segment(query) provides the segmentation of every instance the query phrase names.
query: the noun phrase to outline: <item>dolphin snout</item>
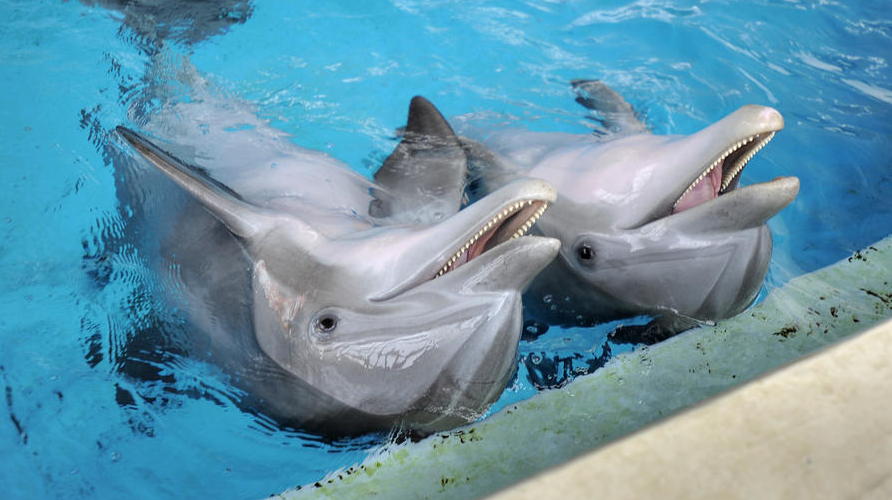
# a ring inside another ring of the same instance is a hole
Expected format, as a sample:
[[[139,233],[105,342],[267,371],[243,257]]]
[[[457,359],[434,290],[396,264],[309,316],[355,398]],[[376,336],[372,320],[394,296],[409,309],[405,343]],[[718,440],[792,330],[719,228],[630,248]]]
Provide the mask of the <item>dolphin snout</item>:
[[[784,121],[783,117],[780,112],[773,108],[767,107],[762,107],[760,114],[760,116],[764,122],[768,124],[773,130],[779,130],[784,128]]]
[[[744,124],[745,128],[757,133],[773,131],[778,131],[784,128],[785,123],[783,117],[779,111],[770,107],[759,105],[751,104],[743,106],[721,121],[727,121],[733,123]]]
[[[800,181],[798,177],[790,176],[775,177],[772,181],[766,183],[762,197],[771,199],[772,202],[765,202],[765,222],[778,213],[784,208],[794,201],[798,194],[800,189]]]
[[[778,197],[780,198],[790,200],[786,203],[792,202],[798,194],[800,187],[800,181],[798,177],[790,176],[780,176],[775,178],[770,182],[776,190]]]

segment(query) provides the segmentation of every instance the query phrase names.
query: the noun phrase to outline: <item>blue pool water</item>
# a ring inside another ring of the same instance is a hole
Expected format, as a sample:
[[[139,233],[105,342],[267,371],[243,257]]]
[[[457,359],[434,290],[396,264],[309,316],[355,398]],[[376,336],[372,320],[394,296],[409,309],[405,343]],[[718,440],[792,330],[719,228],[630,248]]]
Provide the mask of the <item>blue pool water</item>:
[[[786,128],[745,170],[743,183],[795,174],[803,185],[796,202],[771,221],[776,251],[765,289],[840,259],[892,231],[892,18],[888,1],[839,2],[786,0],[745,2],[652,0],[488,2],[449,1],[229,2],[228,8],[172,16],[160,6],[129,14],[90,2],[0,0],[0,93],[0,187],[0,385],[4,390],[0,411],[0,488],[4,497],[117,498],[257,498],[318,479],[328,471],[351,464],[387,444],[386,435],[331,444],[300,432],[282,429],[233,405],[240,396],[212,366],[170,354],[153,365],[154,380],[137,380],[120,372],[134,352],[133,335],[149,329],[175,333],[181,326],[166,308],[137,244],[139,229],[132,224],[135,207],[121,201],[115,182],[120,182],[105,134],[128,119],[128,108],[144,105],[148,68],[176,66],[184,55],[217,86],[259,105],[260,112],[306,147],[326,151],[369,176],[395,145],[393,129],[403,124],[410,96],[425,94],[448,116],[497,113],[535,130],[585,131],[586,118],[567,86],[573,78],[600,78],[624,95],[657,133],[691,133],[747,103],[771,105],[785,114]],[[533,343],[522,343],[522,355],[593,358],[602,354],[605,329],[553,330]],[[536,392],[522,368],[497,407]],[[166,40],[161,52],[153,37]]]

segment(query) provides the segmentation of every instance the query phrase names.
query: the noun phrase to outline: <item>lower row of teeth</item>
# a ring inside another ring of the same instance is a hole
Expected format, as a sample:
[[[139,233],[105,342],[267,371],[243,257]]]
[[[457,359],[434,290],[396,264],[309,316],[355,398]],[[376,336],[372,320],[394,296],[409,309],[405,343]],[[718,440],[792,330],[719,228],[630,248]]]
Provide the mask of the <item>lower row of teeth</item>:
[[[738,142],[727,150],[702,173],[682,194],[675,203],[672,209],[676,208],[683,198],[694,189],[697,185],[726,159],[730,155],[737,150],[755,140],[758,136],[758,134]],[[776,132],[771,132],[762,142],[745,155],[737,160],[734,165],[723,173],[720,192],[726,189],[734,178],[757,152],[765,146],[773,137]]]
[[[526,200],[514,204],[505,209],[479,229],[477,233],[468,240],[449,260],[438,272],[436,276],[440,277],[450,270],[464,253],[468,251],[475,242],[500,222],[504,219],[520,210],[520,209],[533,204],[533,200]],[[523,236],[532,226],[544,212],[547,208],[547,204],[543,203],[541,207],[520,227],[512,235],[510,239],[517,238]]]

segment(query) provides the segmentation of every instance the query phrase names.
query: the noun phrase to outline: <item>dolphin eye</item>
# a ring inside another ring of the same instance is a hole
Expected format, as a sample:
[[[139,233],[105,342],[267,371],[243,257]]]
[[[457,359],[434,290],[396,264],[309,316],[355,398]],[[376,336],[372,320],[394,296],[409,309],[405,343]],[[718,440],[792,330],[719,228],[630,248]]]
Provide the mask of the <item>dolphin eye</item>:
[[[576,247],[575,252],[577,257],[583,264],[590,265],[594,264],[595,253],[590,243],[584,242],[580,242]]]
[[[316,318],[313,325],[314,331],[318,334],[322,334],[327,335],[332,333],[337,328],[338,322],[338,317],[331,313],[324,313]]]

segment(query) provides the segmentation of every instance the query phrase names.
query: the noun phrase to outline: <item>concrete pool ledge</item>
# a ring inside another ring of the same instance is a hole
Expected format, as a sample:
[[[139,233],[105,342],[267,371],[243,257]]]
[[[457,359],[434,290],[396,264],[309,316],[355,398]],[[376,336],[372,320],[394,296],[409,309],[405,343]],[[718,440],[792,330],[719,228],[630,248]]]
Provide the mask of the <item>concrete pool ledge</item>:
[[[887,322],[698,406],[489,497],[493,500],[513,500],[553,498],[587,498],[595,493],[606,498],[831,498],[892,499],[892,322]]]
[[[702,401],[892,317],[892,238],[886,238],[838,263],[791,280],[748,311],[715,326],[694,329],[652,347],[620,355],[591,375],[579,378],[560,390],[546,391],[469,426],[412,443],[388,446],[355,466],[330,473],[319,481],[276,495],[280,498],[481,498],[588,452],[586,457],[526,482],[502,495],[556,497],[560,492],[625,496],[734,496],[765,492],[772,497],[785,497],[803,492],[825,497],[830,482],[851,482],[861,496],[890,487],[892,448],[890,424],[890,345],[890,324],[826,349],[707,402]],[[622,437],[697,403],[702,404],[618,441]],[[769,490],[768,483],[773,476],[775,486],[787,489]],[[834,472],[830,469],[843,462],[850,465]]]

